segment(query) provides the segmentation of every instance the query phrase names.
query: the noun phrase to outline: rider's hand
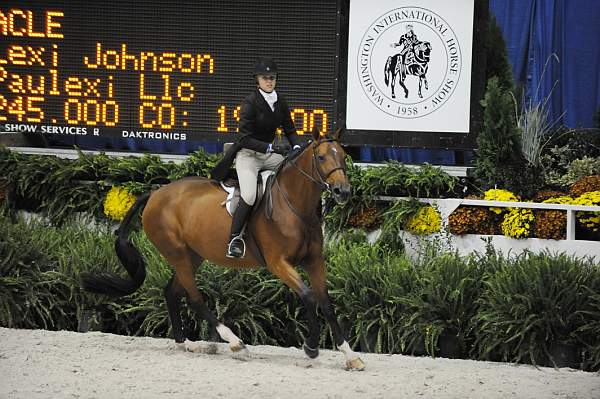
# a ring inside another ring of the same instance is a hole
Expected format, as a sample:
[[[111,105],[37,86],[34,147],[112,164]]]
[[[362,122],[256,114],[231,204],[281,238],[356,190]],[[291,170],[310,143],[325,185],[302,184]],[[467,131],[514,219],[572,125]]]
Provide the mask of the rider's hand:
[[[299,153],[302,152],[302,147],[299,145],[294,145],[292,149],[288,154],[288,157],[293,158]]]

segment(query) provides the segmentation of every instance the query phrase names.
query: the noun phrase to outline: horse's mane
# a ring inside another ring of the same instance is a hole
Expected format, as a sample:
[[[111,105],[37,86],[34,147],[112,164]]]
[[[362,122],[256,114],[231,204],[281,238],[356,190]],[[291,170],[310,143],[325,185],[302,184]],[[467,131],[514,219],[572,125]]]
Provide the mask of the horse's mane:
[[[281,171],[285,168],[290,165],[292,161],[296,160],[301,154],[303,154],[306,149],[312,144],[312,140],[309,141],[304,143],[300,145],[300,150],[294,151],[289,155],[284,158],[284,159],[279,165],[275,171],[275,177],[277,178]]]

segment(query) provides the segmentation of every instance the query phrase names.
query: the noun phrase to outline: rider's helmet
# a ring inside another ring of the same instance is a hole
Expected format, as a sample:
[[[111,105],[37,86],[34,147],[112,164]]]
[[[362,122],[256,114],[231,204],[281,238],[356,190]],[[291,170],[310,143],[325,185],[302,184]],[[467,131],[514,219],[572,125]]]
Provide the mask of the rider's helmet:
[[[406,32],[412,34],[414,34],[413,30],[413,26],[412,24],[408,24],[407,26],[406,24]]]
[[[259,58],[255,65],[254,72],[254,76],[259,75],[275,75],[279,72],[276,64],[274,60],[270,58]]]

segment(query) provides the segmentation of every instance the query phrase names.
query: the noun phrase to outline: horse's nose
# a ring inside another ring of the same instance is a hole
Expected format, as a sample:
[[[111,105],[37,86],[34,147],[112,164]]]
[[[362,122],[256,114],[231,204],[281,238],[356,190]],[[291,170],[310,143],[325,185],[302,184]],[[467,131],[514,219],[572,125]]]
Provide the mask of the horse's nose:
[[[335,198],[338,203],[344,203],[349,199],[351,192],[350,188],[349,186],[345,186],[338,184],[336,184],[333,188],[333,193]]]

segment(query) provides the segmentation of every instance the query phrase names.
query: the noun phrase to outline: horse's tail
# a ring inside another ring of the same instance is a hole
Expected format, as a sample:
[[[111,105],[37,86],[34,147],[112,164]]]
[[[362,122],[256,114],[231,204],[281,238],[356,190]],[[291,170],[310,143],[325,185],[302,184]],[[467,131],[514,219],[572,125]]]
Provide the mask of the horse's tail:
[[[118,297],[131,294],[137,290],[143,283],[145,279],[146,273],[144,260],[139,252],[128,240],[131,221],[140,208],[144,206],[151,194],[147,193],[138,198],[126,215],[118,230],[114,233],[118,236],[115,242],[115,249],[118,257],[121,263],[127,271],[129,278],[123,278],[114,273],[110,273],[94,274],[85,272],[80,275],[81,285],[84,290],[95,293]]]
[[[390,85],[389,84],[390,78],[390,74],[394,73],[393,72],[391,66],[392,60],[392,56],[389,56],[386,62],[384,69],[384,78],[386,86]]]

